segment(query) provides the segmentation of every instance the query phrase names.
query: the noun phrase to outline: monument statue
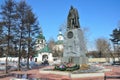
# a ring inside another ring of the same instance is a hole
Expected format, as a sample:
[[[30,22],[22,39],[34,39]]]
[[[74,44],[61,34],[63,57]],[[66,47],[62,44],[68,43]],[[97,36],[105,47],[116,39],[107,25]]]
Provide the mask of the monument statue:
[[[80,28],[79,21],[79,17],[77,9],[73,8],[73,7],[72,5],[68,15],[67,22],[67,28],[69,29]]]
[[[67,30],[65,31],[64,38],[65,36],[64,45],[64,49],[62,62],[70,63],[79,64],[86,64],[87,62],[87,58],[85,52],[86,54],[86,47],[85,45],[83,33],[80,27],[79,20],[78,12],[77,9],[76,9],[71,6],[67,19]]]

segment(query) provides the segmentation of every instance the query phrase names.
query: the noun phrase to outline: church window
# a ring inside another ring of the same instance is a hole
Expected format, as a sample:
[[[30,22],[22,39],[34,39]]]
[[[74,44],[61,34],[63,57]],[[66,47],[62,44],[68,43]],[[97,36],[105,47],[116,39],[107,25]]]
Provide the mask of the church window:
[[[43,40],[41,40],[41,43],[43,43]]]
[[[38,44],[40,42],[38,39]]]
[[[60,35],[59,40],[61,40],[61,36]]]
[[[41,40],[40,43],[42,43]]]

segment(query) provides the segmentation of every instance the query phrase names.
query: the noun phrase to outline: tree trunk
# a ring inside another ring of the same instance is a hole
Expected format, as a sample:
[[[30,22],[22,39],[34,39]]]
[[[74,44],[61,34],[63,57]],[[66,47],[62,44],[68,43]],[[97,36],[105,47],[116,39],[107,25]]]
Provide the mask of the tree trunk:
[[[20,72],[20,66],[21,54],[21,43],[22,35],[22,31],[20,35],[19,48],[19,52],[18,56],[19,54],[18,63],[18,69]]]
[[[30,25],[28,25],[28,48],[27,61],[27,69],[29,69],[29,62],[30,50]]]

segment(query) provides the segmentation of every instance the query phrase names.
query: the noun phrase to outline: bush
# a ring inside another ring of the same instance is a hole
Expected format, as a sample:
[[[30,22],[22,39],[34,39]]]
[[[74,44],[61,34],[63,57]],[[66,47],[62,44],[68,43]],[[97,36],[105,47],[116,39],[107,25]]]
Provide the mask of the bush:
[[[65,71],[66,70],[66,66],[62,64],[63,65],[58,66],[56,65],[54,69],[56,70]]]
[[[77,70],[81,67],[80,66],[76,64],[76,65],[69,67],[62,64],[62,65],[57,66],[57,64],[54,69],[54,70],[67,71],[72,71]]]

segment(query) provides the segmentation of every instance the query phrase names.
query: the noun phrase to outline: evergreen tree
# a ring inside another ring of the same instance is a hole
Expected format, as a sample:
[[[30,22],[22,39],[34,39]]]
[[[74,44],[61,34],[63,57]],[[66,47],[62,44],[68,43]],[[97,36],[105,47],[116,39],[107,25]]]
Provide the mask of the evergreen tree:
[[[39,32],[39,28],[37,20],[37,18],[33,12],[32,11],[31,7],[28,5],[27,5],[25,1],[22,1],[18,2],[18,3],[13,0],[5,0],[5,4],[1,5],[1,9],[0,16],[1,14],[0,18],[1,16],[0,25],[0,54],[3,50],[6,51],[6,74],[7,72],[7,59],[8,55],[13,56],[19,56],[18,65],[18,70],[20,70],[20,61],[21,57],[27,57],[28,61],[27,59],[27,65],[29,69],[29,56],[34,53],[35,53],[34,45],[35,43],[35,37],[38,32]],[[6,50],[5,50],[2,48],[5,47],[8,49]],[[18,50],[18,55],[16,54],[17,52]],[[19,50],[17,48],[18,46]],[[2,56],[1,54],[0,56]]]
[[[17,32],[18,34],[17,35],[19,42],[19,49],[18,56],[19,54],[18,66],[18,70],[20,70],[20,62],[21,56],[23,55],[22,52],[23,52],[22,49],[23,51],[22,47],[24,46],[25,48],[26,42],[25,40],[26,36],[26,22],[25,24],[26,20],[25,22],[26,18],[26,10],[30,9],[29,8],[25,2],[26,1],[20,1],[17,5],[17,12],[18,18],[17,22],[18,26],[16,27],[18,27]]]
[[[16,14],[16,10],[15,5],[16,7],[14,0],[7,0],[4,2],[6,3],[2,5],[1,8],[1,12],[2,20],[0,21],[4,24],[2,26],[4,27],[4,31],[6,34],[5,33],[6,36],[7,44],[7,48],[6,52],[7,50],[6,55],[6,74],[7,72],[7,57],[10,53],[10,42],[12,41],[13,37],[12,32],[13,34],[13,28],[15,27],[15,23],[13,22],[15,22]]]
[[[17,9],[19,18],[17,19],[19,19],[18,22],[19,26],[18,27],[20,28],[18,32],[20,32],[20,39],[19,37],[20,41],[19,45],[20,43],[19,48],[19,62],[20,64],[21,53],[22,53],[21,50],[23,50],[24,53],[26,53],[25,49],[23,49],[25,50],[21,49],[21,47],[26,47],[28,53],[26,54],[22,54],[24,57],[26,56],[24,55],[27,55],[27,67],[29,70],[29,59],[30,53],[33,51],[29,51],[33,49],[32,47],[33,47],[35,35],[39,30],[38,24],[37,23],[37,19],[32,11],[31,7],[28,5],[27,5],[25,1],[20,1],[22,2],[18,3]]]
[[[34,51],[35,37],[38,32],[39,34],[39,29],[40,29],[38,25],[37,19],[32,11],[33,10],[28,10],[26,14],[27,14],[26,20],[27,26],[27,31],[28,35],[27,39],[28,43],[27,41],[28,45],[28,49],[27,60],[27,68],[29,68],[29,62],[30,54],[33,55],[31,54],[35,52]]]

